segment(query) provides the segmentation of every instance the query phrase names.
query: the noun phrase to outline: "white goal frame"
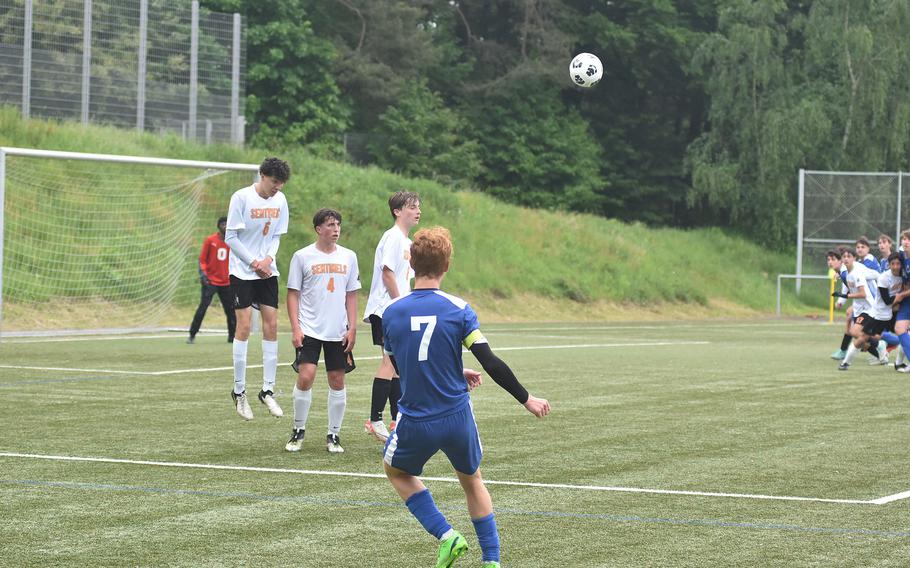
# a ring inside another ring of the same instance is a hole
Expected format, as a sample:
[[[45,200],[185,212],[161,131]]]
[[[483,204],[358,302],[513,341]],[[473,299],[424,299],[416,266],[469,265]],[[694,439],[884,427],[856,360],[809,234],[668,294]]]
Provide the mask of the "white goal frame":
[[[83,153],[12,147],[0,147],[0,336],[2,336],[3,318],[3,252],[5,231],[4,226],[6,171],[6,156],[12,156],[43,159],[58,159],[122,163],[127,164],[158,165],[163,166],[235,171],[247,171],[252,172],[254,181],[259,181],[259,164],[252,164],[200,161],[108,154]]]

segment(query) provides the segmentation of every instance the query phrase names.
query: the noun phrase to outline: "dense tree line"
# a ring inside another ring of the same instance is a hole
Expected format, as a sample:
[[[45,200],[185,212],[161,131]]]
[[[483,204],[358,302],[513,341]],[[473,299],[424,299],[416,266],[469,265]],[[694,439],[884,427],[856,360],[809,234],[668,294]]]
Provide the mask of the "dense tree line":
[[[793,243],[797,169],[907,170],[910,150],[910,2],[866,0],[827,2],[771,0],[351,0],[203,0],[208,9],[243,12],[247,20],[248,112],[254,143],[267,146],[304,145],[323,155],[342,156],[345,133],[365,133],[370,160],[386,169],[478,188],[519,204],[586,211],[625,220],[677,226],[718,225],[733,228],[774,247]],[[592,51],[605,62],[604,80],[592,90],[577,89],[567,78],[568,61],[579,51]]]

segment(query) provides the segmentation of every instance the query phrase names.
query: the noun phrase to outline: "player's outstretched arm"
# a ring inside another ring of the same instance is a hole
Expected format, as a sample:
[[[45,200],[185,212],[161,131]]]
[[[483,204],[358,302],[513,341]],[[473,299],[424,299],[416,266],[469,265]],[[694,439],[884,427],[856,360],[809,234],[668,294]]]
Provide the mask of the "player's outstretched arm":
[[[542,417],[550,413],[550,406],[547,400],[531,396],[518,380],[508,365],[494,354],[488,343],[484,342],[476,342],[470,346],[470,350],[480,363],[489,376],[501,387],[508,392],[531,413],[538,417]]]

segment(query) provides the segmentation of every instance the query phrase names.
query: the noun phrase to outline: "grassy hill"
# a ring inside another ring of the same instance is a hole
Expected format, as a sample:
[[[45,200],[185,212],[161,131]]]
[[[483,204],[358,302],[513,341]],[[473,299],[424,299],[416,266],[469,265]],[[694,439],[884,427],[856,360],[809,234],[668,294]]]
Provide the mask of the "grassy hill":
[[[408,179],[388,172],[315,158],[297,149],[273,150],[197,145],[172,136],[156,136],[109,128],[33,120],[23,122],[14,108],[0,110],[0,145],[74,151],[233,162],[259,163],[266,154],[277,154],[290,162],[294,176],[285,188],[292,214],[289,234],[282,240],[278,269],[285,270],[293,251],[312,242],[312,214],[320,207],[336,207],[344,216],[342,243],[358,252],[364,287],[369,288],[374,244],[391,223],[386,201],[390,193],[402,187],[419,192],[422,198],[422,226],[446,225],[453,233],[456,254],[445,288],[470,300],[485,319],[542,321],[557,320],[702,318],[774,313],[776,274],[793,271],[793,259],[787,255],[769,252],[749,242],[715,229],[686,230],[660,229],[573,213],[532,210],[502,203],[480,192],[456,191],[429,180]],[[188,242],[177,305],[185,311],[191,309],[198,296],[194,259],[203,237],[213,231],[216,217],[224,213],[231,192],[240,186],[235,175],[232,182],[207,185],[192,242]],[[16,279],[34,268],[13,267],[5,266],[6,328],[17,327],[13,315],[25,317],[30,309],[24,294],[26,278]],[[787,293],[783,302],[788,313],[805,313],[808,307]],[[62,167],[43,160],[29,162],[40,179],[43,169]],[[110,250],[98,262],[116,262],[117,250]],[[98,164],[99,176],[123,166]],[[49,218],[44,226],[67,226],[61,211],[59,222]],[[40,324],[48,314],[32,312],[31,324]],[[65,282],[58,295],[68,296]],[[136,238],[141,238],[142,227],[136,227]],[[110,268],[100,265],[94,268],[108,272]],[[13,237],[6,235],[8,250]]]

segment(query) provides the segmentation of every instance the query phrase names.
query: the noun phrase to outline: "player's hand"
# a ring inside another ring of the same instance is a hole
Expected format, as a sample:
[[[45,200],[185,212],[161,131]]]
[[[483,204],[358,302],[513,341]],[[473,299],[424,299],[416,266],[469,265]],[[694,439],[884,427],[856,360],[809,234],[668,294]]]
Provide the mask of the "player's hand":
[[[843,307],[844,306],[846,302],[842,299],[838,299],[835,303],[835,307],[839,309]]]
[[[353,349],[356,339],[356,328],[352,328],[348,330],[342,339],[342,345],[345,353],[350,353]]]
[[[530,394],[528,399],[524,404],[525,408],[534,415],[539,418],[546,416],[551,410],[549,402],[545,399],[537,398],[531,395]]]
[[[292,345],[296,348],[300,348],[305,336],[301,329],[297,329],[292,331]]]
[[[846,293],[838,292],[832,292],[831,296],[833,297],[840,298],[848,298],[848,296]]]
[[[463,372],[464,377],[467,383],[468,389],[470,391],[477,387],[482,385],[482,374],[476,370],[465,368]]]

